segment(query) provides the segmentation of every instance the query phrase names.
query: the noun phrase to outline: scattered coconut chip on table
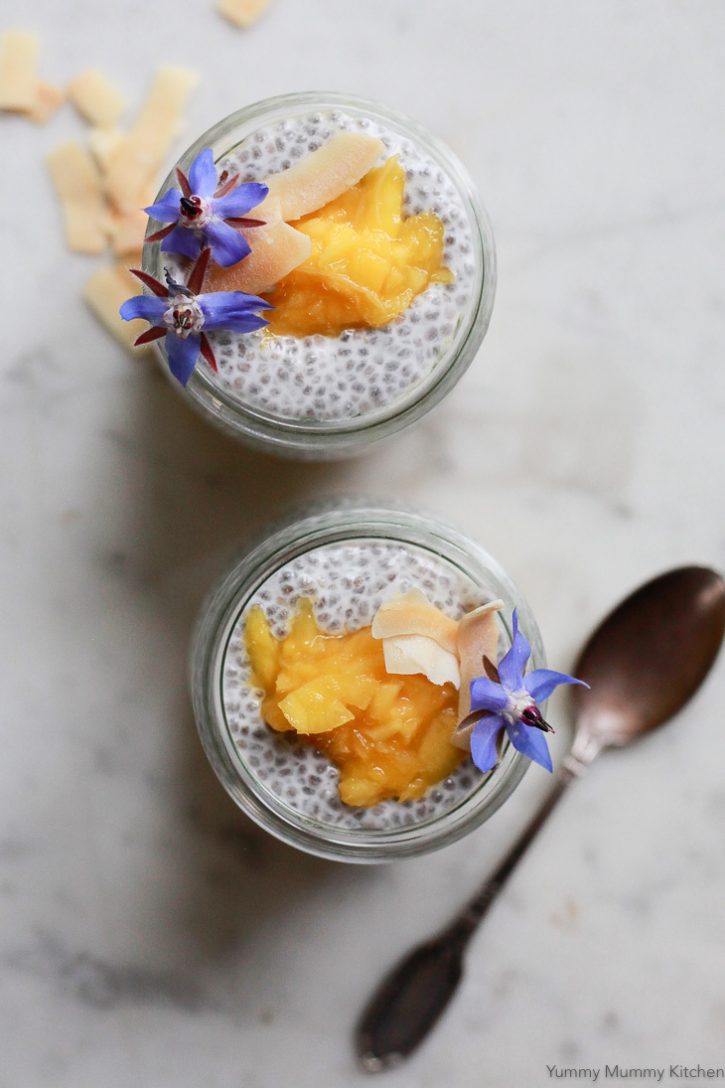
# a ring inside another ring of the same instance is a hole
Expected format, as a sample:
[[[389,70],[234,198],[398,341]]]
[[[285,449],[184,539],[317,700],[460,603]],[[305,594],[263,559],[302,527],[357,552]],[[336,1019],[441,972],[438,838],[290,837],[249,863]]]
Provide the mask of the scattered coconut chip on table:
[[[117,212],[112,208],[109,213],[108,226],[108,234],[114,253],[119,256],[129,255],[138,253],[142,248],[149,216],[142,210],[134,210],[130,212]]]
[[[124,133],[120,129],[113,127],[94,127],[89,131],[88,138],[89,147],[101,170],[105,175],[112,157],[124,137]]]
[[[111,127],[116,123],[126,107],[125,98],[104,73],[97,69],[88,69],[73,79],[68,86],[68,96],[83,117],[93,125],[105,127]]]
[[[33,107],[27,111],[27,115],[30,119],[39,124],[44,124],[48,122],[65,100],[65,92],[59,88],[40,80],[36,86],[36,95]]]
[[[146,329],[146,324],[141,320],[123,321],[119,314],[120,306],[131,296],[138,292],[138,282],[123,264],[115,264],[101,267],[94,272],[87,282],[84,291],[84,298],[95,315],[120,344],[130,350],[134,350],[134,340]]]
[[[252,26],[262,15],[268,6],[270,0],[218,0],[217,7],[218,12],[236,26],[246,28]]]
[[[108,213],[103,194],[99,171],[89,151],[77,142],[70,141],[56,148],[48,157],[49,170],[61,202],[67,242],[70,249],[80,253],[93,254],[102,253],[106,247]]]
[[[37,66],[40,46],[38,37],[30,32],[19,30],[7,30],[0,40],[0,109],[5,110],[31,113],[36,104],[38,83]]]
[[[158,69],[148,97],[137,119],[128,134],[124,136],[110,154],[106,183],[107,192],[118,211],[131,211],[140,205],[140,196],[157,175],[181,126],[183,111],[193,90],[199,81],[197,73],[182,68],[166,66]]]
[[[137,208],[127,212],[120,212],[111,206],[108,216],[107,230],[113,251],[118,256],[127,256],[140,254],[142,249],[149,220],[147,215],[143,208]],[[147,206],[153,202],[155,191],[149,190],[141,198],[143,205]]]

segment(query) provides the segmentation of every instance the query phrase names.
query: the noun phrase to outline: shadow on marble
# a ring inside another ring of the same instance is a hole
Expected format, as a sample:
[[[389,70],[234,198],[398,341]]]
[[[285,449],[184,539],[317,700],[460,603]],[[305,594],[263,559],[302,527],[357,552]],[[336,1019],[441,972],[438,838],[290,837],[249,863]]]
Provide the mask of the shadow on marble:
[[[131,404],[123,405],[122,424],[106,431],[105,436],[124,451],[122,477],[117,480],[115,546],[123,558],[126,589],[137,598],[131,613],[139,619],[138,629],[127,627],[124,638],[149,640],[139,651],[145,669],[138,678],[152,706],[165,708],[151,724],[163,734],[160,745],[167,758],[143,769],[145,786],[163,807],[160,820],[165,830],[164,863],[135,889],[133,912],[139,923],[138,950],[160,960],[172,977],[206,979],[207,998],[213,1005],[223,984],[220,975],[230,962],[254,965],[255,984],[263,990],[265,970],[278,970],[273,961],[277,929],[290,930],[290,917],[312,916],[332,899],[344,897],[375,880],[378,870],[321,861],[285,846],[249,821],[228,797],[209,766],[198,739],[187,691],[187,658],[193,625],[204,594],[248,537],[292,506],[343,490],[356,471],[353,464],[323,465],[279,461],[247,450],[198,418],[153,368],[130,383]],[[165,927],[164,952],[157,948],[153,934]],[[108,486],[103,469],[95,485]]]

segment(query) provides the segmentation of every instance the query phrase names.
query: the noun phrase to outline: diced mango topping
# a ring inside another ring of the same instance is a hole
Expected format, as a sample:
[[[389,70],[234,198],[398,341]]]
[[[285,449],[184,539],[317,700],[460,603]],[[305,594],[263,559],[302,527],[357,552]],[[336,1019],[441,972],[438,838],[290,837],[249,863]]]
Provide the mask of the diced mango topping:
[[[444,224],[431,211],[404,218],[405,172],[397,157],[392,157],[381,166],[368,172],[360,182],[317,211],[294,222],[294,227],[311,238],[312,250],[309,257],[283,278],[266,297],[276,306],[269,315],[271,332],[301,336],[316,334],[337,335],[346,328],[383,326],[406,310],[414,298],[434,282],[452,283],[452,274],[443,264]]]
[[[457,721],[457,693],[452,684],[435,685],[422,675],[391,676],[386,672],[382,642],[372,637],[370,626],[346,634],[328,635],[317,624],[311,600],[303,599],[286,636],[279,640],[273,636],[262,608],[252,607],[246,624],[245,639],[255,683],[265,691],[261,712],[268,725],[276,731],[292,731],[325,753],[340,770],[340,798],[348,805],[368,807],[386,799],[413,800],[453,772],[467,754],[450,743]]]

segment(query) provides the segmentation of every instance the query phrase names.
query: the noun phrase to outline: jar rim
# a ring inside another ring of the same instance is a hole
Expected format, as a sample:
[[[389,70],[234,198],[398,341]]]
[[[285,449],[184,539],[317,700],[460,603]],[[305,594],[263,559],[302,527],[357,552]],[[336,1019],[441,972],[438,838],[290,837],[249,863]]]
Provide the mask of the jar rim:
[[[502,596],[508,606],[516,606],[527,630],[536,667],[545,664],[540,633],[526,602],[495,559],[469,539],[439,520],[391,506],[348,506],[344,509],[319,509],[291,522],[287,521],[238,560],[209,594],[199,619],[192,649],[192,697],[198,729],[206,754],[227,792],[250,818],[287,844],[322,857],[351,862],[378,862],[425,853],[453,842],[485,821],[516,788],[530,763],[508,744],[496,770],[482,779],[481,784],[450,808],[423,821],[392,829],[340,828],[318,822],[276,800],[272,792],[264,790],[234,744],[224,710],[223,677],[227,649],[239,617],[252,596],[269,577],[299,555],[324,545],[363,539],[387,540],[423,550],[455,567],[493,597]]]
[[[403,429],[424,415],[448,393],[471,364],[487,330],[494,303],[496,280],[495,246],[490,222],[466,168],[447,146],[415,120],[376,101],[342,93],[309,91],[266,98],[232,113],[199,136],[177,161],[185,170],[201,150],[211,145],[216,160],[226,155],[255,128],[251,128],[228,145],[233,133],[248,126],[309,109],[346,109],[376,118],[415,138],[453,180],[471,225],[476,274],[466,317],[448,349],[425,376],[402,397],[371,412],[347,419],[319,420],[279,416],[239,400],[198,367],[183,392],[191,404],[227,432],[268,449],[302,455],[341,455]],[[157,278],[161,269],[160,242],[144,242],[142,262],[144,270]],[[173,171],[165,179],[156,198],[176,183]],[[170,378],[160,343],[152,345]],[[151,219],[146,233],[148,238],[159,225]]]

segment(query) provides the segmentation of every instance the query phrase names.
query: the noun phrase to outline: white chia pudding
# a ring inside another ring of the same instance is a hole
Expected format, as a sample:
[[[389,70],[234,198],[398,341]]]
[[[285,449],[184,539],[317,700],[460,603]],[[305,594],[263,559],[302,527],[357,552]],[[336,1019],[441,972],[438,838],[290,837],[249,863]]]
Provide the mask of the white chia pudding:
[[[338,790],[338,770],[326,756],[292,735],[275,732],[263,722],[261,711],[263,692],[252,684],[244,636],[246,618],[254,604],[262,607],[277,638],[285,637],[301,597],[312,598],[318,624],[331,634],[355,630],[372,623],[373,616],[384,600],[393,594],[418,587],[430,601],[455,619],[490,599],[466,575],[445,560],[413,545],[372,538],[325,545],[308,551],[274,573],[253,594],[238,617],[228,643],[222,669],[222,695],[225,718],[237,752],[260,787],[296,813],[331,827],[374,830],[397,829],[431,821],[457,806],[481,784],[482,776],[467,759],[454,773],[419,799],[405,802],[385,801],[369,808],[355,808],[342,803]]]
[[[242,176],[242,181],[260,181],[289,167],[341,130],[359,131],[381,138],[388,158],[397,154],[406,173],[405,209],[407,216],[430,210],[442,220],[445,228],[444,263],[455,275],[452,284],[432,284],[415,299],[405,313],[384,327],[350,329],[335,337],[316,335],[303,337],[220,333],[211,334],[220,371],[209,378],[242,405],[290,420],[344,421],[365,416],[407,400],[445,358],[461,329],[468,327],[480,293],[472,237],[473,224],[456,183],[415,141],[363,116],[351,116],[337,109],[295,116],[258,129],[220,160],[219,167]]]

